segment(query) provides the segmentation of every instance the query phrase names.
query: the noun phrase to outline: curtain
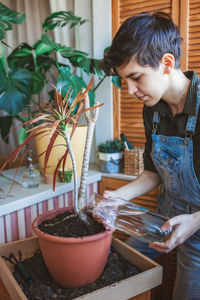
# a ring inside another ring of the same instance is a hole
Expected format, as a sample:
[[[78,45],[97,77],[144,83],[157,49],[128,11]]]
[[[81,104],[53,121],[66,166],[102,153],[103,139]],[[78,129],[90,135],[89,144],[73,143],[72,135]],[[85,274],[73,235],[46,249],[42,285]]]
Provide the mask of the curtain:
[[[51,12],[62,10],[74,10],[74,0],[9,0],[1,0],[1,2],[11,9],[26,14],[26,18],[23,24],[13,26],[13,30],[7,31],[6,36],[6,41],[10,48],[6,47],[7,55],[12,51],[12,48],[14,48],[22,42],[26,42],[32,46],[36,40],[40,39],[43,32],[42,25],[46,17],[50,15]],[[55,32],[50,33],[55,39],[55,41],[66,45],[74,47],[74,31],[70,30],[66,28],[60,29],[55,29]],[[9,144],[6,144],[0,137],[0,156],[2,157],[6,156],[10,153],[16,148],[18,144],[17,138],[18,132],[18,128],[9,138]],[[14,121],[13,127],[17,127],[19,123],[18,121]],[[1,115],[4,115],[4,112],[0,112]]]

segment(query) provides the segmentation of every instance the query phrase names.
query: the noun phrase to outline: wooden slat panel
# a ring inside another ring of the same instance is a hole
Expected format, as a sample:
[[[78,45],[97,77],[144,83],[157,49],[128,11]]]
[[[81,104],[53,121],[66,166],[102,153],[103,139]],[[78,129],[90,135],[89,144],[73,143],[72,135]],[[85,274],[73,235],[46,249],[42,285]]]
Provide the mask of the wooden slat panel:
[[[196,75],[200,75],[200,2],[195,0],[190,0],[189,3],[189,22],[188,43],[188,68],[189,70],[193,70],[198,74]]]

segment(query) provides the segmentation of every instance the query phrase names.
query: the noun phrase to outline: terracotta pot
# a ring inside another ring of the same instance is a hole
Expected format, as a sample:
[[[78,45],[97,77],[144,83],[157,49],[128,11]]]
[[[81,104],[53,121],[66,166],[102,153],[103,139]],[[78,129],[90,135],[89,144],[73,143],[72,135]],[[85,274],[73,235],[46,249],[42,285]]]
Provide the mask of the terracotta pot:
[[[107,227],[105,232],[94,235],[81,238],[67,238],[50,235],[43,232],[38,229],[38,225],[48,218],[54,217],[58,214],[62,213],[68,209],[72,211],[72,208],[65,208],[49,211],[37,217],[33,222],[33,229],[36,235],[38,235],[40,247],[44,260],[51,275],[58,284],[63,287],[79,287],[85,284],[94,282],[102,273],[106,263],[111,245],[113,229]]]

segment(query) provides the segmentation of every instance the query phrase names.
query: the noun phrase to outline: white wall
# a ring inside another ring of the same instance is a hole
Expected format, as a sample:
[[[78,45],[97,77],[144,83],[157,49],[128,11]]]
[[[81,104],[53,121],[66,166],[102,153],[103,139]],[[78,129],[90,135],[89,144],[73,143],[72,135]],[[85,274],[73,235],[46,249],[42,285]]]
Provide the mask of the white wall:
[[[104,50],[107,47],[111,44],[112,36],[112,19],[111,0],[74,0],[74,11],[75,15],[80,16],[84,18],[89,19],[89,22],[85,24],[80,27],[81,33],[81,42],[82,50],[87,52],[95,58],[102,58]],[[99,144],[113,138],[113,112],[112,89],[111,78],[106,78],[96,91],[96,101],[104,104],[104,106],[100,108],[97,123],[96,123],[94,139],[91,156],[91,162],[97,161],[96,154],[96,149]]]
[[[111,44],[112,36],[112,27],[111,0],[92,0],[93,18],[93,54],[95,58],[102,58],[104,49]],[[112,89],[111,78],[106,78],[100,87],[96,90],[96,100],[100,102],[104,102],[104,106],[100,110],[99,117],[96,126],[96,145],[100,145],[98,144],[104,142],[108,139],[113,139],[113,120]]]

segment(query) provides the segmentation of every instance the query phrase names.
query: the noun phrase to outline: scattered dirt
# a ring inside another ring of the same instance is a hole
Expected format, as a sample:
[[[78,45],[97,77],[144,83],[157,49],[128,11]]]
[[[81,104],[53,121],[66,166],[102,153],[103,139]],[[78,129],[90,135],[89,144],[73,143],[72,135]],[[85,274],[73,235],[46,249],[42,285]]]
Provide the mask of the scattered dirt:
[[[88,223],[84,222],[80,217],[79,215],[75,215],[73,212],[67,211],[65,213],[59,214],[55,217],[47,220],[43,222],[38,226],[40,230],[48,234],[56,236],[67,237],[82,237],[96,234],[102,232],[106,231],[105,230],[104,226],[95,219],[94,219],[90,213],[86,213]],[[63,221],[62,221],[65,217],[67,219]]]
[[[79,288],[62,288],[56,284],[50,275],[46,267],[40,252],[34,253],[36,254],[32,257],[23,261],[24,266],[29,272],[33,281],[29,284],[23,279],[18,270],[16,270],[13,274],[16,280],[20,286],[26,296],[30,300],[49,300],[53,299],[62,300],[68,300],[76,298],[80,296],[114,283],[116,283],[121,280],[132,276],[137,274],[141,272],[140,270],[115,252],[113,248],[112,251],[109,255],[105,268],[100,278],[93,283],[85,285]]]

